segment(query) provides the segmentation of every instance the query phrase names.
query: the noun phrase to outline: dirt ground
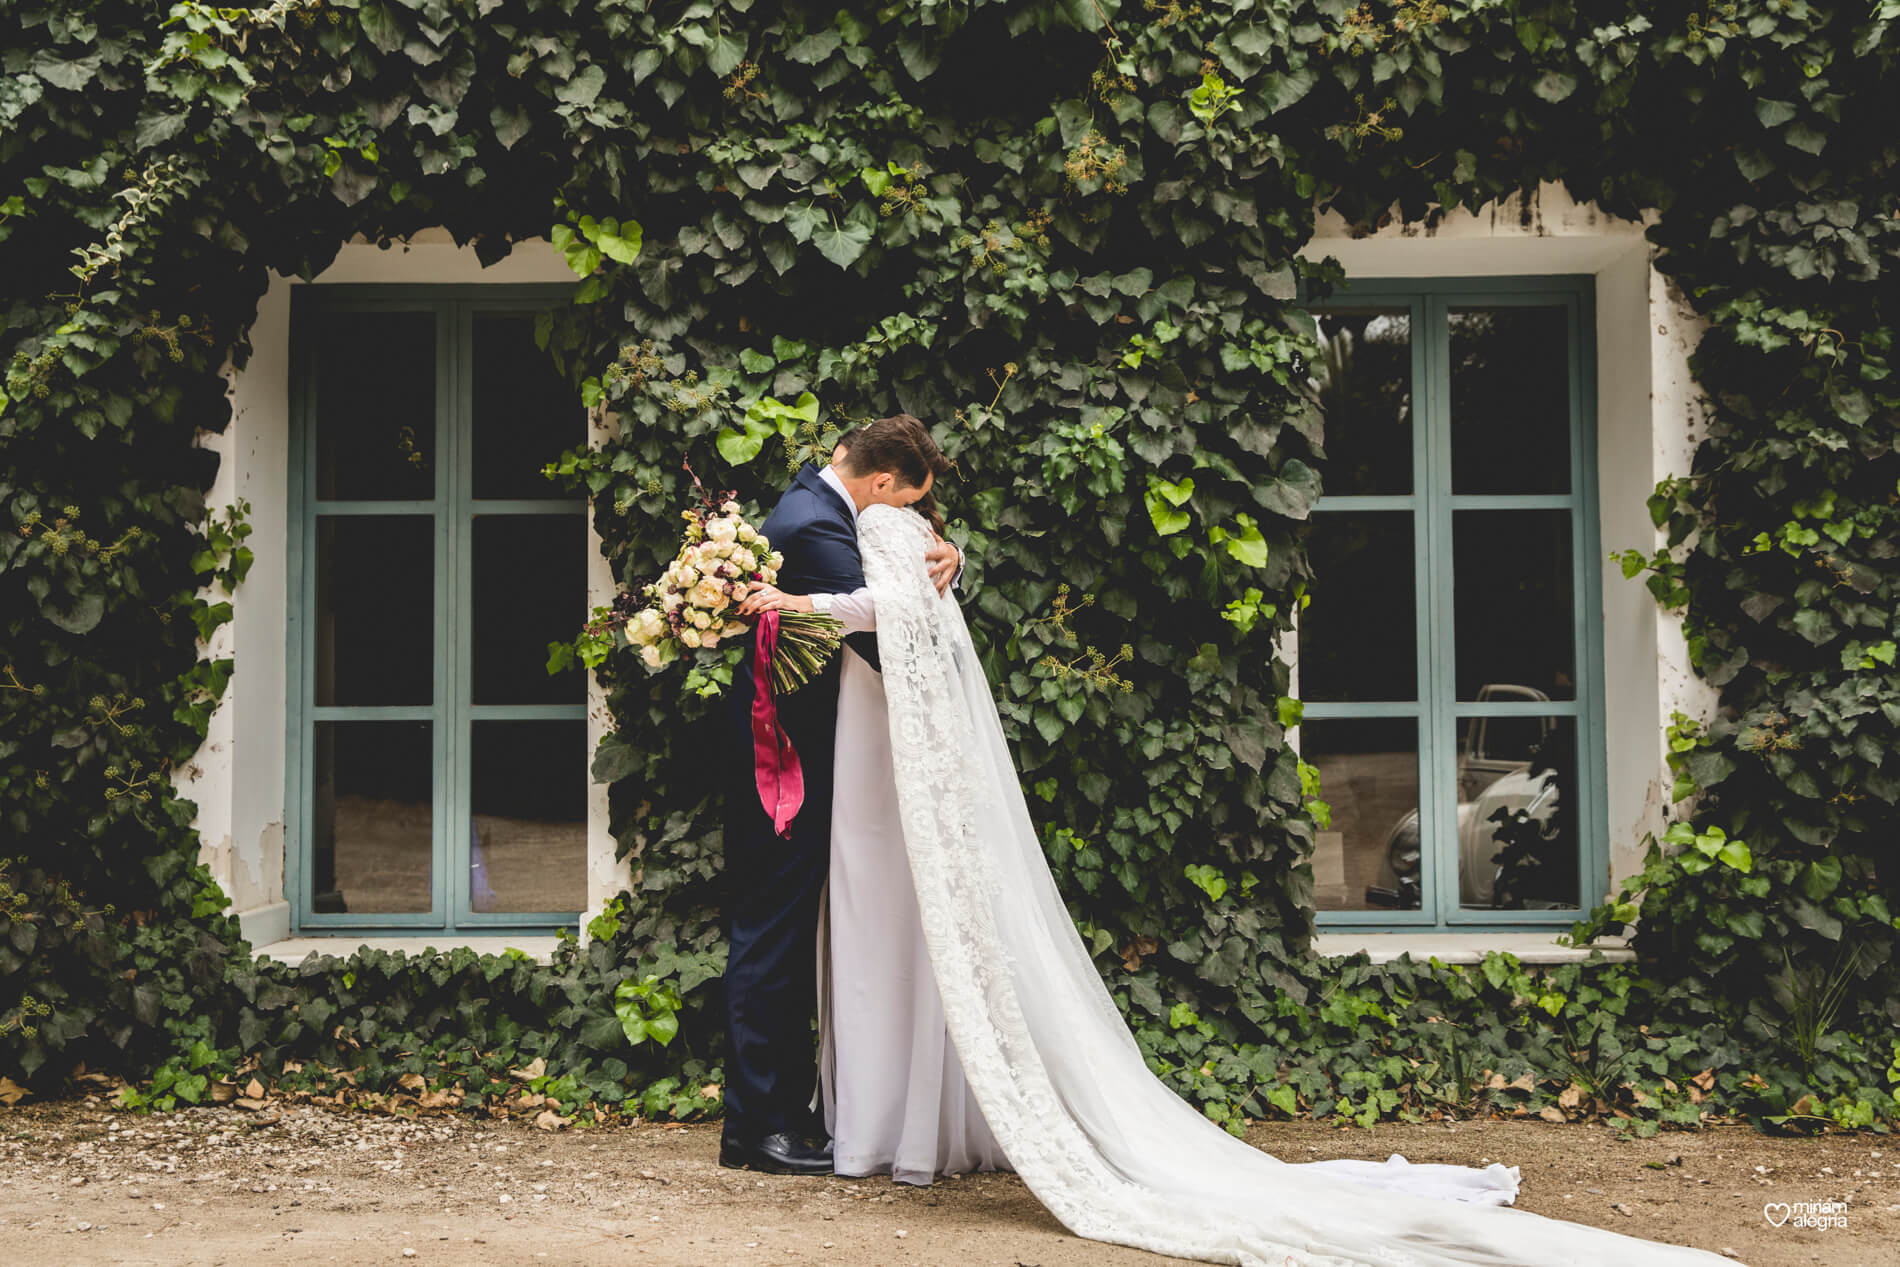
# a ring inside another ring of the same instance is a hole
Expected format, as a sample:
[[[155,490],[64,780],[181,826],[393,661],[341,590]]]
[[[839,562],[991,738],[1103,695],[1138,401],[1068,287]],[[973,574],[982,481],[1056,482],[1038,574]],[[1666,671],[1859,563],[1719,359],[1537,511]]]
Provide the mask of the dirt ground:
[[[882,1178],[775,1177],[717,1167],[718,1124],[539,1130],[524,1122],[378,1116],[309,1106],[199,1108],[145,1117],[112,1110],[97,1097],[0,1110],[0,1240],[9,1263],[45,1267],[73,1264],[256,1264],[289,1267],[360,1263],[761,1265],[778,1264],[953,1264],[958,1267],[1156,1267],[1176,1260],[1070,1236],[1013,1174],[977,1174],[918,1189]],[[1482,1164],[1494,1159],[1522,1167],[1521,1209],[1725,1253],[1754,1267],[1900,1265],[1900,1141],[1869,1135],[1786,1140],[1736,1126],[1620,1142],[1608,1127],[1519,1121],[1344,1129],[1307,1121],[1256,1126],[1250,1142],[1290,1161],[1346,1156]],[[1765,1205],[1844,1201],[1845,1227],[1803,1228]]]

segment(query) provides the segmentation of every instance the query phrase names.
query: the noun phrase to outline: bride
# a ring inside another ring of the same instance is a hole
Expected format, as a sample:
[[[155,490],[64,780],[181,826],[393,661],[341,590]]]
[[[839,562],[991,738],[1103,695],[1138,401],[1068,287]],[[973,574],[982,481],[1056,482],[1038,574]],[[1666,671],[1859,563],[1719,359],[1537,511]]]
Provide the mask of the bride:
[[[820,1087],[838,1175],[889,1173],[902,1182],[930,1183],[938,1173],[1010,1168],[1060,1221],[1076,1235],[1203,1261],[1241,1265],[1486,1267],[1674,1267],[1734,1260],[1514,1210],[1518,1168],[1337,1160],[1287,1164],[1228,1134],[1152,1075],[1099,975],[1057,890],[1027,809],[994,702],[957,602],[939,596],[922,559],[934,529],[916,511],[871,504],[856,521],[882,672],[847,654],[842,675],[828,907],[820,941]]]

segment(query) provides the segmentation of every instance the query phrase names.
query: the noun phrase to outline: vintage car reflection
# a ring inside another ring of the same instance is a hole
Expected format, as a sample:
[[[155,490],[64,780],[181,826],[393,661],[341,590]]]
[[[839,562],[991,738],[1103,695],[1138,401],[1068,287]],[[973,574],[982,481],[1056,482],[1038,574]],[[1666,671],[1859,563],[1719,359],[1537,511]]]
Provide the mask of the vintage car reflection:
[[[1523,811],[1533,822],[1548,826],[1558,806],[1559,788],[1555,770],[1530,771],[1534,750],[1550,732],[1554,721],[1546,717],[1478,717],[1467,721],[1457,765],[1457,816],[1459,904],[1465,908],[1493,906],[1501,871],[1498,859],[1498,812]],[[1420,815],[1415,808],[1401,817],[1388,832],[1377,879],[1365,889],[1367,905],[1392,909],[1419,909],[1421,904]],[[1481,686],[1478,702],[1517,700],[1547,701],[1549,696],[1534,687],[1504,683]],[[1547,901],[1528,900],[1512,904],[1527,909],[1555,905]]]

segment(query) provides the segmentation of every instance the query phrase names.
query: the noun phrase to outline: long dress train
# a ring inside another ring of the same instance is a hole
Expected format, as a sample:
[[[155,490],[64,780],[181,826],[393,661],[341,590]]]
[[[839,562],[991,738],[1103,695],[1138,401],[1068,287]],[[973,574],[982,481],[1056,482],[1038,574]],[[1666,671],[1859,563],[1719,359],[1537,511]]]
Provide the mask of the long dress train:
[[[921,560],[930,537],[925,520],[910,511],[873,504],[857,520],[866,580],[874,600],[898,819],[925,950],[960,1071],[1009,1165],[1064,1226],[1081,1236],[1237,1267],[1717,1267],[1734,1261],[1709,1252],[1636,1238],[1495,1204],[1515,1196],[1517,1170],[1348,1160],[1284,1163],[1212,1123],[1150,1073],[1061,900],[1030,818],[995,705],[958,604],[939,597]],[[843,978],[829,983],[835,998],[850,986]]]

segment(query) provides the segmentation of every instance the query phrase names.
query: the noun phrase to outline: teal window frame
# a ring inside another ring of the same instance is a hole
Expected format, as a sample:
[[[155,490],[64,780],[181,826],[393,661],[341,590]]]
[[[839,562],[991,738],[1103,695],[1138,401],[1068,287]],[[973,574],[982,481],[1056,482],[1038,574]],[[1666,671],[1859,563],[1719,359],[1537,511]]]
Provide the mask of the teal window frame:
[[[472,700],[472,539],[477,514],[588,514],[587,498],[473,499],[470,391],[474,318],[480,312],[537,313],[572,301],[572,285],[543,283],[303,284],[292,289],[289,327],[290,381],[287,488],[286,893],[293,933],[425,932],[432,934],[501,934],[578,928],[581,911],[481,912],[470,910],[468,835],[473,722],[495,720],[585,720],[588,704],[473,704]],[[432,734],[431,913],[340,913],[313,911],[314,859],[311,836],[315,722],[354,720],[427,720]],[[434,677],[429,705],[316,705],[313,698],[314,626],[316,535],[319,515],[385,515],[422,512],[434,515]],[[316,319],[340,311],[425,311],[435,312],[434,469],[440,473],[429,500],[318,500],[315,496]]]
[[[1321,496],[1311,513],[1410,510],[1413,516],[1418,698],[1412,702],[1304,702],[1303,721],[1412,717],[1418,721],[1422,896],[1420,910],[1317,911],[1315,926],[1359,931],[1534,932],[1569,926],[1600,899],[1609,886],[1600,526],[1598,507],[1594,277],[1585,273],[1470,277],[1353,278],[1323,299],[1299,296],[1305,310],[1322,313],[1330,306],[1389,306],[1410,311],[1413,398],[1419,405],[1413,432],[1412,493]],[[1472,717],[1569,716],[1576,727],[1580,910],[1479,910],[1460,907],[1455,786],[1460,736]],[[1572,607],[1577,686],[1573,700],[1476,702],[1456,700],[1451,532],[1455,510],[1484,509],[1569,509],[1574,547]],[[1565,494],[1455,494],[1451,490],[1449,309],[1468,306],[1563,306],[1568,312],[1571,489]]]

